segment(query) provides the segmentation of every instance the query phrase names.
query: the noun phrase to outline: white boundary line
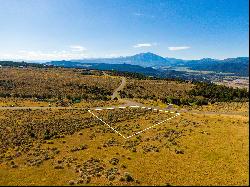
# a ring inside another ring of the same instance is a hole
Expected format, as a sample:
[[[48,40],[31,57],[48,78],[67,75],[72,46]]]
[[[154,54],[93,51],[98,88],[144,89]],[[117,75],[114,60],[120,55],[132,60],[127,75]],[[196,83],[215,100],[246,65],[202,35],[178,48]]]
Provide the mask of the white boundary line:
[[[128,107],[135,108],[139,108],[141,106],[130,106]]]
[[[105,109],[112,110],[116,108],[111,107],[109,108],[107,108]]]
[[[117,108],[123,109],[127,108],[125,107],[119,107]]]
[[[177,113],[173,116],[160,122],[158,122],[158,123],[146,128],[131,135],[127,137],[126,137],[116,130],[111,126],[96,115],[90,110],[87,111],[90,113],[99,120],[110,128],[115,132],[121,136],[125,139],[127,139],[139,134],[154,127],[163,123],[180,115],[180,113]],[[93,109],[97,111],[100,110],[105,110],[105,109],[109,110],[116,109],[114,108],[105,108],[101,109],[99,108],[95,108],[97,109]],[[161,112],[167,112],[172,114],[174,113],[173,111],[163,110],[159,110]],[[134,108],[138,108],[141,106],[130,106],[128,107]],[[118,107],[119,109],[123,109],[127,107]],[[158,109],[153,109],[153,111],[157,111]],[[142,107],[140,108],[144,109],[147,107]],[[153,108],[148,108],[149,110]]]
[[[126,139],[126,137],[122,135],[122,134],[117,131],[112,127],[100,118],[93,113],[92,114],[91,110],[88,110],[88,112],[89,112],[98,119],[110,128],[121,136]]]

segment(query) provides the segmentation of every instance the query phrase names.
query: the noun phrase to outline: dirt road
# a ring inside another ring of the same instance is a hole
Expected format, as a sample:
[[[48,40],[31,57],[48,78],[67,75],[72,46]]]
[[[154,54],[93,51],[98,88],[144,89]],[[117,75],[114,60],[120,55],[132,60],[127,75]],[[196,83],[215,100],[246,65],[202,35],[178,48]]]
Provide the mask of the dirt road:
[[[114,100],[115,98],[120,99],[121,98],[119,92],[119,91],[123,90],[126,85],[126,78],[124,77],[122,77],[122,82],[118,88],[116,89],[115,90],[113,93],[112,97],[111,95],[111,100]]]
[[[121,99],[119,92],[119,91],[123,90],[126,85],[126,78],[124,77],[122,77],[122,81],[118,88],[116,88],[111,97],[111,100],[114,100],[116,98],[123,102],[124,104],[119,105],[115,106],[108,106],[112,108],[122,107],[135,106],[145,107],[155,109],[163,109],[159,107],[157,107],[144,105],[144,104],[131,100],[125,98]],[[202,111],[197,111],[187,110],[183,109],[179,110],[176,109],[171,107],[168,107],[164,109],[166,109],[182,113],[200,114],[213,115],[247,115],[247,113],[245,112],[220,112]],[[85,107],[86,108],[79,108],[73,107],[69,106],[71,107],[0,107],[0,110],[28,110],[26,109],[33,110],[39,110],[58,109],[77,110],[82,110],[93,109],[97,108],[97,107],[93,107],[89,108]],[[106,76],[111,76],[109,75],[103,71],[103,74]],[[98,107],[99,108],[107,108],[107,106],[103,107]]]
[[[163,109],[163,108],[153,106],[145,105],[141,103],[136,102],[131,100],[126,99],[122,99],[120,100],[124,102],[124,104],[116,105],[112,106],[94,107],[89,108],[85,107],[84,108],[68,107],[0,107],[0,110],[50,110],[57,109],[64,110],[62,109],[69,110],[80,110],[97,109],[95,108],[103,109],[108,107],[109,108],[117,108],[122,107],[137,106],[144,107],[158,110]],[[184,109],[178,110],[175,108],[171,108],[167,110],[174,111],[181,113],[199,114],[210,115],[224,115],[233,116],[237,115],[240,116],[244,116],[248,115],[248,112],[235,111],[227,112],[221,112],[203,111],[198,111],[186,110]],[[169,107],[164,108],[166,109]]]

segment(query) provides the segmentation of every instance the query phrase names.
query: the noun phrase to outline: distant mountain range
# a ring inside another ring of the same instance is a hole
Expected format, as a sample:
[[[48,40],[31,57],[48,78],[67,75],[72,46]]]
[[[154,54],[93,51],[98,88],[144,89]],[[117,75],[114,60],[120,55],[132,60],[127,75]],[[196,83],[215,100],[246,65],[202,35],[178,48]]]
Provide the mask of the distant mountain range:
[[[188,61],[182,65],[188,67],[193,70],[212,71],[219,72],[228,73],[226,72],[233,73],[236,75],[245,76],[249,76],[249,57],[238,57],[236,58],[229,58],[222,60],[217,60],[208,58],[199,60],[194,60]]]
[[[192,70],[206,71],[210,71],[228,73],[233,73],[240,76],[249,76],[249,57],[244,57],[230,58],[222,60],[207,58],[202,59],[198,60],[186,60],[171,58],[165,58],[160,56],[153,53],[147,52],[149,53],[142,53],[131,56],[124,57],[110,58],[87,59],[66,61],[54,61],[48,62],[45,64],[50,65],[68,67],[76,67],[80,68],[87,67],[97,68],[104,67],[111,69],[117,69],[122,70],[123,68],[128,70],[130,69],[134,72],[134,70],[143,71],[143,70],[152,72],[157,73],[152,69],[159,70],[165,67],[186,67]],[[127,66],[129,65],[134,65],[137,67]],[[112,66],[106,64],[113,64]]]
[[[117,64],[99,63],[82,63],[70,61],[52,61],[48,63],[46,63],[46,65],[50,65],[62,67],[71,68],[82,68],[87,69],[106,70],[113,70],[127,72],[139,73],[151,76],[160,76],[161,73],[157,70],[150,67],[143,67],[138,65],[124,64]]]
[[[89,59],[75,60],[71,60],[71,61],[83,63],[98,63],[117,64],[125,64],[138,65],[144,67],[156,67],[167,66],[173,64],[185,62],[185,60],[178,59],[172,58],[165,58],[161,56],[157,55],[153,53],[148,52],[146,53],[142,53],[131,56],[122,57],[112,58],[105,58]]]

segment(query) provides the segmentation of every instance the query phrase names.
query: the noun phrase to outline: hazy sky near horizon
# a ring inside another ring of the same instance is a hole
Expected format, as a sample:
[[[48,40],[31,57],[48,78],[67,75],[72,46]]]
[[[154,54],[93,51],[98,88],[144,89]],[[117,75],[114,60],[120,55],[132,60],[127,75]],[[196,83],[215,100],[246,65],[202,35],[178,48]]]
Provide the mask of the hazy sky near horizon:
[[[152,52],[160,55],[164,57],[171,57],[185,59],[215,58],[222,59],[230,57],[245,56],[249,56],[249,0],[0,0],[0,59],[46,60],[77,59],[93,57],[112,57],[133,55],[137,53],[146,52]]]

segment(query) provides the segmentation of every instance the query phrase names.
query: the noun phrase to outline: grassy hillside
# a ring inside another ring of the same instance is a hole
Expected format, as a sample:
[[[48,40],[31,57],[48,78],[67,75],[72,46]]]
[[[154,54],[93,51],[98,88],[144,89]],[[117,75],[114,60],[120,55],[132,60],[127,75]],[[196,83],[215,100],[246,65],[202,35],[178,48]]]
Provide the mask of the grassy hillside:
[[[137,74],[81,70],[77,69],[51,68],[1,68],[0,74],[0,185],[7,185],[138,185],[237,185],[249,185],[249,104],[244,100],[236,100],[240,97],[246,99],[245,90],[233,90],[208,84],[193,83],[177,80],[155,80]],[[121,83],[121,76],[126,76],[126,88],[120,92],[123,99],[109,100],[112,93]],[[210,101],[204,105],[198,105],[195,99],[206,99]],[[227,102],[223,102],[217,99],[224,98],[228,98]],[[117,133],[123,134],[125,138]],[[190,101],[188,104],[183,102]],[[172,101],[173,105],[169,105]]]
[[[54,68],[43,69],[33,68],[2,68],[0,71],[0,97],[32,98],[45,99],[49,99],[53,98],[58,99],[73,99],[79,100],[83,99],[88,100],[108,100],[112,92],[119,84],[121,80],[119,77],[113,77],[113,78],[105,76],[89,75],[85,75],[85,70]]]
[[[184,81],[157,79],[159,80],[147,80],[129,79],[128,83],[125,89],[120,92],[121,96],[125,98],[136,98],[148,100],[156,100],[154,101],[160,100],[166,103],[170,103],[178,105],[207,105],[209,101],[213,103],[216,102],[231,102],[236,101],[240,102],[241,101],[245,102],[249,100],[249,92],[245,89],[234,88],[230,88],[225,86],[208,83],[202,83],[198,82],[192,83]]]
[[[192,89],[193,85],[189,83],[185,83],[185,82],[182,83],[178,81],[158,80],[140,80],[130,79],[124,91],[120,92],[123,97],[135,98],[154,99],[163,99],[167,97],[168,96],[179,97],[184,97],[182,98],[188,97],[187,92]]]

